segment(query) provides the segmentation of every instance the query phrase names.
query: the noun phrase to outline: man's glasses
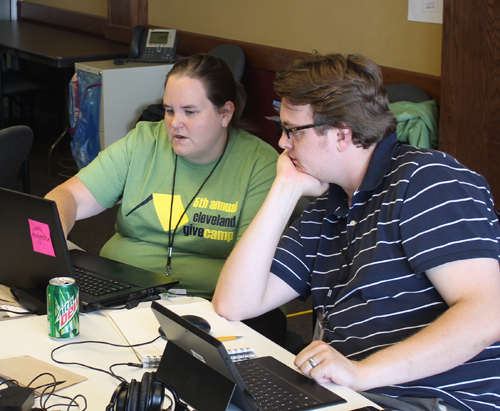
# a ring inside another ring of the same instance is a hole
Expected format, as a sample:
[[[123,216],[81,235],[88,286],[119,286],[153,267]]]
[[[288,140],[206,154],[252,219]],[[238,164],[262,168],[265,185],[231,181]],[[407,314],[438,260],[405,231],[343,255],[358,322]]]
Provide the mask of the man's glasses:
[[[301,126],[289,128],[286,128],[280,121],[280,127],[283,133],[284,131],[290,141],[291,139],[291,133],[294,133],[298,131],[311,128],[318,127],[321,125],[319,124],[312,124]]]

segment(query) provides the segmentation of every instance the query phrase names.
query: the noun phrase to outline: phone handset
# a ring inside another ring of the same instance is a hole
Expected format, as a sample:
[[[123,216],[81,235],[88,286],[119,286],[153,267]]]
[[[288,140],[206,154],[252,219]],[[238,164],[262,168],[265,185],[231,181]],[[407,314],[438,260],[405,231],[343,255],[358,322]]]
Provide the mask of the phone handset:
[[[140,53],[142,48],[144,48],[145,44],[145,39],[147,32],[147,28],[141,25],[139,25],[134,27],[131,42],[129,55],[129,59],[133,60],[137,60],[141,57]]]

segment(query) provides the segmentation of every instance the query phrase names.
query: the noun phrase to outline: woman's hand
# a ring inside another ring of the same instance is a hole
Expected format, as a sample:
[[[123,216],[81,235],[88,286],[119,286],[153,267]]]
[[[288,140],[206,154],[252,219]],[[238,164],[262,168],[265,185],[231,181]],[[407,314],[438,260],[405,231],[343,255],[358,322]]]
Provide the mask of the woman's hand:
[[[355,390],[362,390],[361,377],[361,364],[348,359],[326,343],[321,341],[314,341],[296,356],[295,365],[300,369],[303,374],[319,383],[333,382],[340,385],[348,387]]]
[[[323,194],[329,187],[329,183],[323,183],[315,177],[300,171],[295,166],[288,155],[288,151],[286,148],[278,158],[277,167],[277,175],[276,179],[280,179],[290,184],[298,186],[303,196],[312,196],[317,197]]]

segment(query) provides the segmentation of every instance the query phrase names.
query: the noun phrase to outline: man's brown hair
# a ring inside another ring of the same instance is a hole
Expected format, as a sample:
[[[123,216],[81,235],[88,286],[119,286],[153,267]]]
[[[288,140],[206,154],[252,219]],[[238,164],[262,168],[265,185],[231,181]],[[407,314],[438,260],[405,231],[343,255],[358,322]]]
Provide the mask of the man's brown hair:
[[[376,63],[369,59],[360,55],[326,54],[328,55],[314,54],[296,61],[288,68],[279,72],[274,82],[274,88],[279,96],[294,105],[302,105],[311,104],[314,114],[314,122],[323,126],[315,128],[321,136],[330,128],[348,128],[352,129],[353,143],[360,147],[367,148],[377,143],[396,130],[396,121],[388,106],[387,92],[384,85],[380,68]]]

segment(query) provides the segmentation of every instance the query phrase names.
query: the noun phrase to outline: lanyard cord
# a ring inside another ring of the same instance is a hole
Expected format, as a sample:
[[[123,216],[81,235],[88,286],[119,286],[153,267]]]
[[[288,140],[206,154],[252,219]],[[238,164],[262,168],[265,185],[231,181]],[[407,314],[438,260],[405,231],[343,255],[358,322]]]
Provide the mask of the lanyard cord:
[[[176,177],[177,167],[177,163],[178,157],[176,153],[175,157],[175,161],[173,179],[171,197],[171,201],[169,221],[168,244],[168,254],[166,268],[166,275],[170,277],[172,271],[171,263],[172,259],[174,238],[178,227],[189,207],[213,173],[219,164],[223,157],[226,150],[229,137],[227,138],[226,144],[222,153],[217,162],[214,166],[209,174],[203,182],[197,191],[191,199],[188,204],[185,208],[176,225],[172,234],[172,224],[173,204],[174,198]]]

